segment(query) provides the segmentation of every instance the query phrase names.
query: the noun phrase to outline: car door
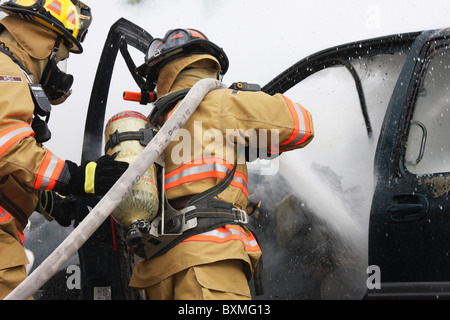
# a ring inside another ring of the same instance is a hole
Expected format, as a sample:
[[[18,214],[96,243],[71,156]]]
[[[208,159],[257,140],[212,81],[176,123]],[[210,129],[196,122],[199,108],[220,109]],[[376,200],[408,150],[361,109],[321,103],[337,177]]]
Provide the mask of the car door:
[[[264,175],[263,170],[249,170],[249,188],[250,200],[261,201],[260,215],[252,217],[252,228],[257,234],[263,250],[264,269],[263,278],[265,294],[262,298],[299,299],[324,299],[361,298],[366,291],[367,247],[368,220],[373,190],[373,162],[376,143],[388,104],[411,45],[419,33],[389,36],[346,44],[321,51],[301,60],[263,87],[263,91],[271,94],[282,93],[301,104],[312,113],[316,137],[306,148],[282,154],[279,160],[279,175]]]
[[[450,265],[450,204],[449,200],[450,182],[450,52],[450,42],[446,39],[448,29],[432,32],[424,32],[415,42],[395,89],[388,108],[377,148],[375,164],[377,180],[370,217],[369,238],[369,265],[376,266],[380,285],[369,291],[369,297],[441,297],[449,295]]]

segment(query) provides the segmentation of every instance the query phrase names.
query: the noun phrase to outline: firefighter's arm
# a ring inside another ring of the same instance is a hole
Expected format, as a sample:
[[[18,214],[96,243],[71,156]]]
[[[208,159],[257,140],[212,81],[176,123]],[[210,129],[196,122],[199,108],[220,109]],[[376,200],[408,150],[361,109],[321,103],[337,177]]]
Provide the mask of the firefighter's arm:
[[[128,168],[128,163],[116,161],[110,156],[103,156],[96,161],[89,162],[79,166],[67,160],[65,162],[56,156],[49,150],[42,151],[31,139],[25,138],[19,143],[25,146],[29,144],[29,148],[23,148],[26,150],[35,149],[35,155],[38,159],[42,158],[42,161],[31,161],[27,164],[23,159],[29,158],[30,154],[26,152],[20,156],[23,150],[17,149],[8,158],[8,153],[0,159],[0,167],[4,173],[8,173],[20,178],[28,186],[36,189],[40,189],[40,198],[36,210],[45,216],[48,221],[56,220],[60,225],[65,227],[70,225],[72,218],[71,213],[76,212],[75,203],[75,196],[85,195],[90,193],[99,195],[103,195],[108,191],[121,175]],[[21,162],[12,160],[22,158]]]
[[[249,144],[252,142],[251,135],[256,133],[258,142],[252,141],[260,149],[266,147],[268,153],[277,154],[306,146],[314,138],[314,132],[312,118],[311,114],[303,107],[299,104],[293,102],[288,98],[282,94],[278,94],[271,96],[262,92],[239,92],[235,94],[229,91],[224,93],[222,107],[221,118],[224,128],[239,128],[244,131]]]
[[[128,167],[128,163],[124,162],[116,161],[110,156],[106,155],[95,161],[88,162],[78,166],[74,163],[68,160],[64,161],[49,150],[37,144],[33,137],[34,133],[31,128],[31,126],[24,122],[18,122],[17,124],[0,127],[0,171],[1,175],[13,175],[30,188],[44,190],[53,190],[65,195],[72,194],[78,196],[88,194],[104,195]]]
[[[283,119],[287,124],[285,128],[290,128],[283,131],[280,137],[279,150],[282,152],[304,147],[311,142],[314,136],[314,130],[312,116],[308,110],[298,103],[294,102],[284,95],[278,94],[273,97],[282,102],[279,103],[280,117],[282,113]],[[288,123],[291,123],[291,127],[289,127]],[[286,109],[289,113],[288,115]]]

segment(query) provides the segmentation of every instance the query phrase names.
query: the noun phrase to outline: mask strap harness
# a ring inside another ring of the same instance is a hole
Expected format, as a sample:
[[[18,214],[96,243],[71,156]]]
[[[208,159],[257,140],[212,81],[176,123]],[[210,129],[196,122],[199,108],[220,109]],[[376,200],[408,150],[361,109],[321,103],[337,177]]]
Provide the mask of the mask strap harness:
[[[61,41],[61,37],[59,36],[58,36],[55,42],[55,44],[49,57],[49,60],[43,72],[42,77],[40,82],[42,86],[43,85],[44,85],[51,71],[52,67],[52,63],[56,64],[56,57],[59,51],[59,46]]]

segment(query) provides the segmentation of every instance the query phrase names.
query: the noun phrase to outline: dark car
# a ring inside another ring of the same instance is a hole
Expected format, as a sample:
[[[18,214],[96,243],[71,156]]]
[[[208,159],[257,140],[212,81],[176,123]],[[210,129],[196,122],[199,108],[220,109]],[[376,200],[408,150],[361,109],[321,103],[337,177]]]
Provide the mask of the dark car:
[[[424,298],[441,299],[449,296],[450,264],[450,238],[449,234],[450,148],[447,137],[450,128],[449,99],[450,64],[449,29],[443,29],[397,35],[358,42],[333,48],[306,58],[286,71],[263,88],[269,93],[284,92],[310,75],[331,66],[340,65],[347,67],[354,77],[355,87],[359,94],[361,106],[368,131],[377,143],[374,153],[374,189],[369,221],[368,240],[367,298]],[[370,122],[381,111],[382,118],[376,119],[374,125]],[[361,155],[355,152],[356,157]]]

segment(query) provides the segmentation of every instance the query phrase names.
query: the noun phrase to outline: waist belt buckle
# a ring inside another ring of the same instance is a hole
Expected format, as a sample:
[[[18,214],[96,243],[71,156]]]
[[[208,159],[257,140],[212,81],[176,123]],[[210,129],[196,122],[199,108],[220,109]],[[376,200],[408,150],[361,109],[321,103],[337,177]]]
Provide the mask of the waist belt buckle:
[[[231,209],[234,211],[235,211],[236,217],[235,222],[239,222],[243,224],[247,224],[249,220],[249,218],[247,213],[245,210],[234,208]]]

